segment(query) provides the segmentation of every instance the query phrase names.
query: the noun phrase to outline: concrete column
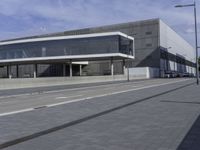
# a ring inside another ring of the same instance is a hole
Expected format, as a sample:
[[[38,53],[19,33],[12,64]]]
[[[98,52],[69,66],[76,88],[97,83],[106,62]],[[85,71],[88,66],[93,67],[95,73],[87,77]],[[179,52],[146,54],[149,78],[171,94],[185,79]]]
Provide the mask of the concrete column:
[[[66,64],[63,64],[63,76],[66,76]]]
[[[111,76],[114,76],[114,69],[113,58],[111,58]]]
[[[70,77],[74,76],[73,75],[72,72],[73,74],[72,70],[73,72],[72,67],[72,62],[71,60],[69,64],[70,72]]]
[[[125,59],[123,59],[123,65],[122,63],[123,67],[122,65],[123,69],[122,67],[123,71],[124,76],[125,74],[126,69],[125,64]]]
[[[130,77],[129,73],[130,63],[128,59],[127,64],[127,81],[129,82],[130,81]]]
[[[82,65],[80,65],[80,76],[82,76]]]
[[[174,71],[176,71],[176,62],[174,60]]]
[[[19,65],[16,65],[16,75],[18,79],[19,77]]]
[[[37,78],[37,64],[34,64],[34,70],[33,74],[34,78]]]
[[[9,65],[7,66],[8,78],[11,79],[12,77],[11,70],[11,66]]]

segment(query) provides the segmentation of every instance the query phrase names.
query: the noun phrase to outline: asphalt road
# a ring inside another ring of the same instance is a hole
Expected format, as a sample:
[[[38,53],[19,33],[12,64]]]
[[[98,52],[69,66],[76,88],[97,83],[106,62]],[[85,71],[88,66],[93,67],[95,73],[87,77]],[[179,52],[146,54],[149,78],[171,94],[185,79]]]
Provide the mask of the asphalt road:
[[[80,87],[73,87],[69,88],[55,89],[55,87],[50,88],[47,90],[43,90],[40,88],[34,88],[35,91],[38,90],[38,92],[33,92],[19,93],[21,92],[12,94],[14,92],[9,92],[9,94],[7,95],[0,96],[0,116],[3,116],[22,112],[31,111],[35,109],[47,107],[51,107],[68,103],[71,103],[88,99],[116,94],[118,93],[122,93],[135,90],[139,90],[144,88],[148,88],[172,83],[181,81],[184,79],[180,79],[176,81],[167,79],[168,80],[158,79],[156,80],[148,80],[142,81],[128,82],[124,82],[105,84],[100,84]],[[20,90],[23,91],[25,90]]]
[[[0,149],[13,150],[67,150],[65,149],[96,150],[150,150],[173,150],[188,146],[188,142],[184,139],[192,128],[200,113],[200,89],[194,84],[196,80],[190,79],[158,79],[151,80],[128,82],[119,82],[106,84],[88,85],[80,87],[75,87],[46,90],[42,92],[11,94],[5,94],[0,97]]]

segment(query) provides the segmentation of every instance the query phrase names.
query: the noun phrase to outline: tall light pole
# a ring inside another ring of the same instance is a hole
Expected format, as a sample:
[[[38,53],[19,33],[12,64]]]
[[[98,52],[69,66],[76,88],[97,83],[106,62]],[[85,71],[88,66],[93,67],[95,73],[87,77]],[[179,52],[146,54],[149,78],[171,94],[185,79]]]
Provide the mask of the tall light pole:
[[[196,9],[196,3],[195,0],[193,4],[181,5],[177,5],[174,7],[193,7],[194,9],[194,14],[195,28],[195,38],[196,52],[196,73],[197,85],[199,85],[199,71],[198,56],[198,45],[197,30],[197,24]]]

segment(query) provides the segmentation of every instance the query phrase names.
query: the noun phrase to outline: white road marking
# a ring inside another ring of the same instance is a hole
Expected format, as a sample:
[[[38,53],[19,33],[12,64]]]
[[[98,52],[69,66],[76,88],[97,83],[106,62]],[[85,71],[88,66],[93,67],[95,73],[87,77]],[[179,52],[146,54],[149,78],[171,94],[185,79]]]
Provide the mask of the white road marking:
[[[26,112],[33,111],[35,109],[33,108],[27,108],[29,109],[24,109],[16,111],[8,112],[0,114],[0,117],[5,116],[6,116],[10,115],[15,114]]]
[[[84,96],[82,95],[72,95],[74,96],[62,97],[57,97],[54,99],[65,99],[70,98]]]
[[[54,99],[66,99],[68,97],[57,97]]]
[[[33,95],[29,93],[27,94],[22,94],[12,95],[4,96],[0,96],[0,99],[13,98],[21,96],[24,96]]]
[[[145,89],[149,88],[162,86],[176,83],[190,80],[192,79],[183,79],[185,80],[174,81],[166,83],[158,84],[151,85],[149,86],[141,87],[133,89],[125,90],[123,91],[113,92],[106,94],[99,95],[91,97],[82,98],[80,99],[76,99],[68,101],[56,103],[43,106],[44,107],[52,107],[61,105],[66,104],[77,102],[83,101],[85,100],[89,100],[95,98],[107,96],[112,95],[123,93],[129,92],[131,91],[135,91],[143,89]],[[0,114],[0,117],[9,115],[21,113],[36,110],[33,108],[26,108],[28,109],[24,109],[16,111],[9,112]],[[38,107],[40,107],[39,105]]]

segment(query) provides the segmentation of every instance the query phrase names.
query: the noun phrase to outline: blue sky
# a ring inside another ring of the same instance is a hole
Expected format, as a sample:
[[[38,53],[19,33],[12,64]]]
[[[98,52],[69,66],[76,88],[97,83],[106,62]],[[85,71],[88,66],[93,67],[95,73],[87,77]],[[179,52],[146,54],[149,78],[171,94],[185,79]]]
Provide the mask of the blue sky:
[[[160,18],[174,29],[178,33],[186,39],[190,43],[194,46],[194,27],[193,12],[192,8],[174,8],[173,6],[177,4],[183,4],[192,3],[194,0],[0,0],[0,40],[19,37],[42,34],[62,31],[67,30],[74,29],[97,26],[111,24],[154,18]],[[196,0],[197,4],[197,14],[200,14],[200,0]],[[199,34],[200,32],[200,15],[198,15],[198,22]],[[200,40],[200,34],[199,37]]]

